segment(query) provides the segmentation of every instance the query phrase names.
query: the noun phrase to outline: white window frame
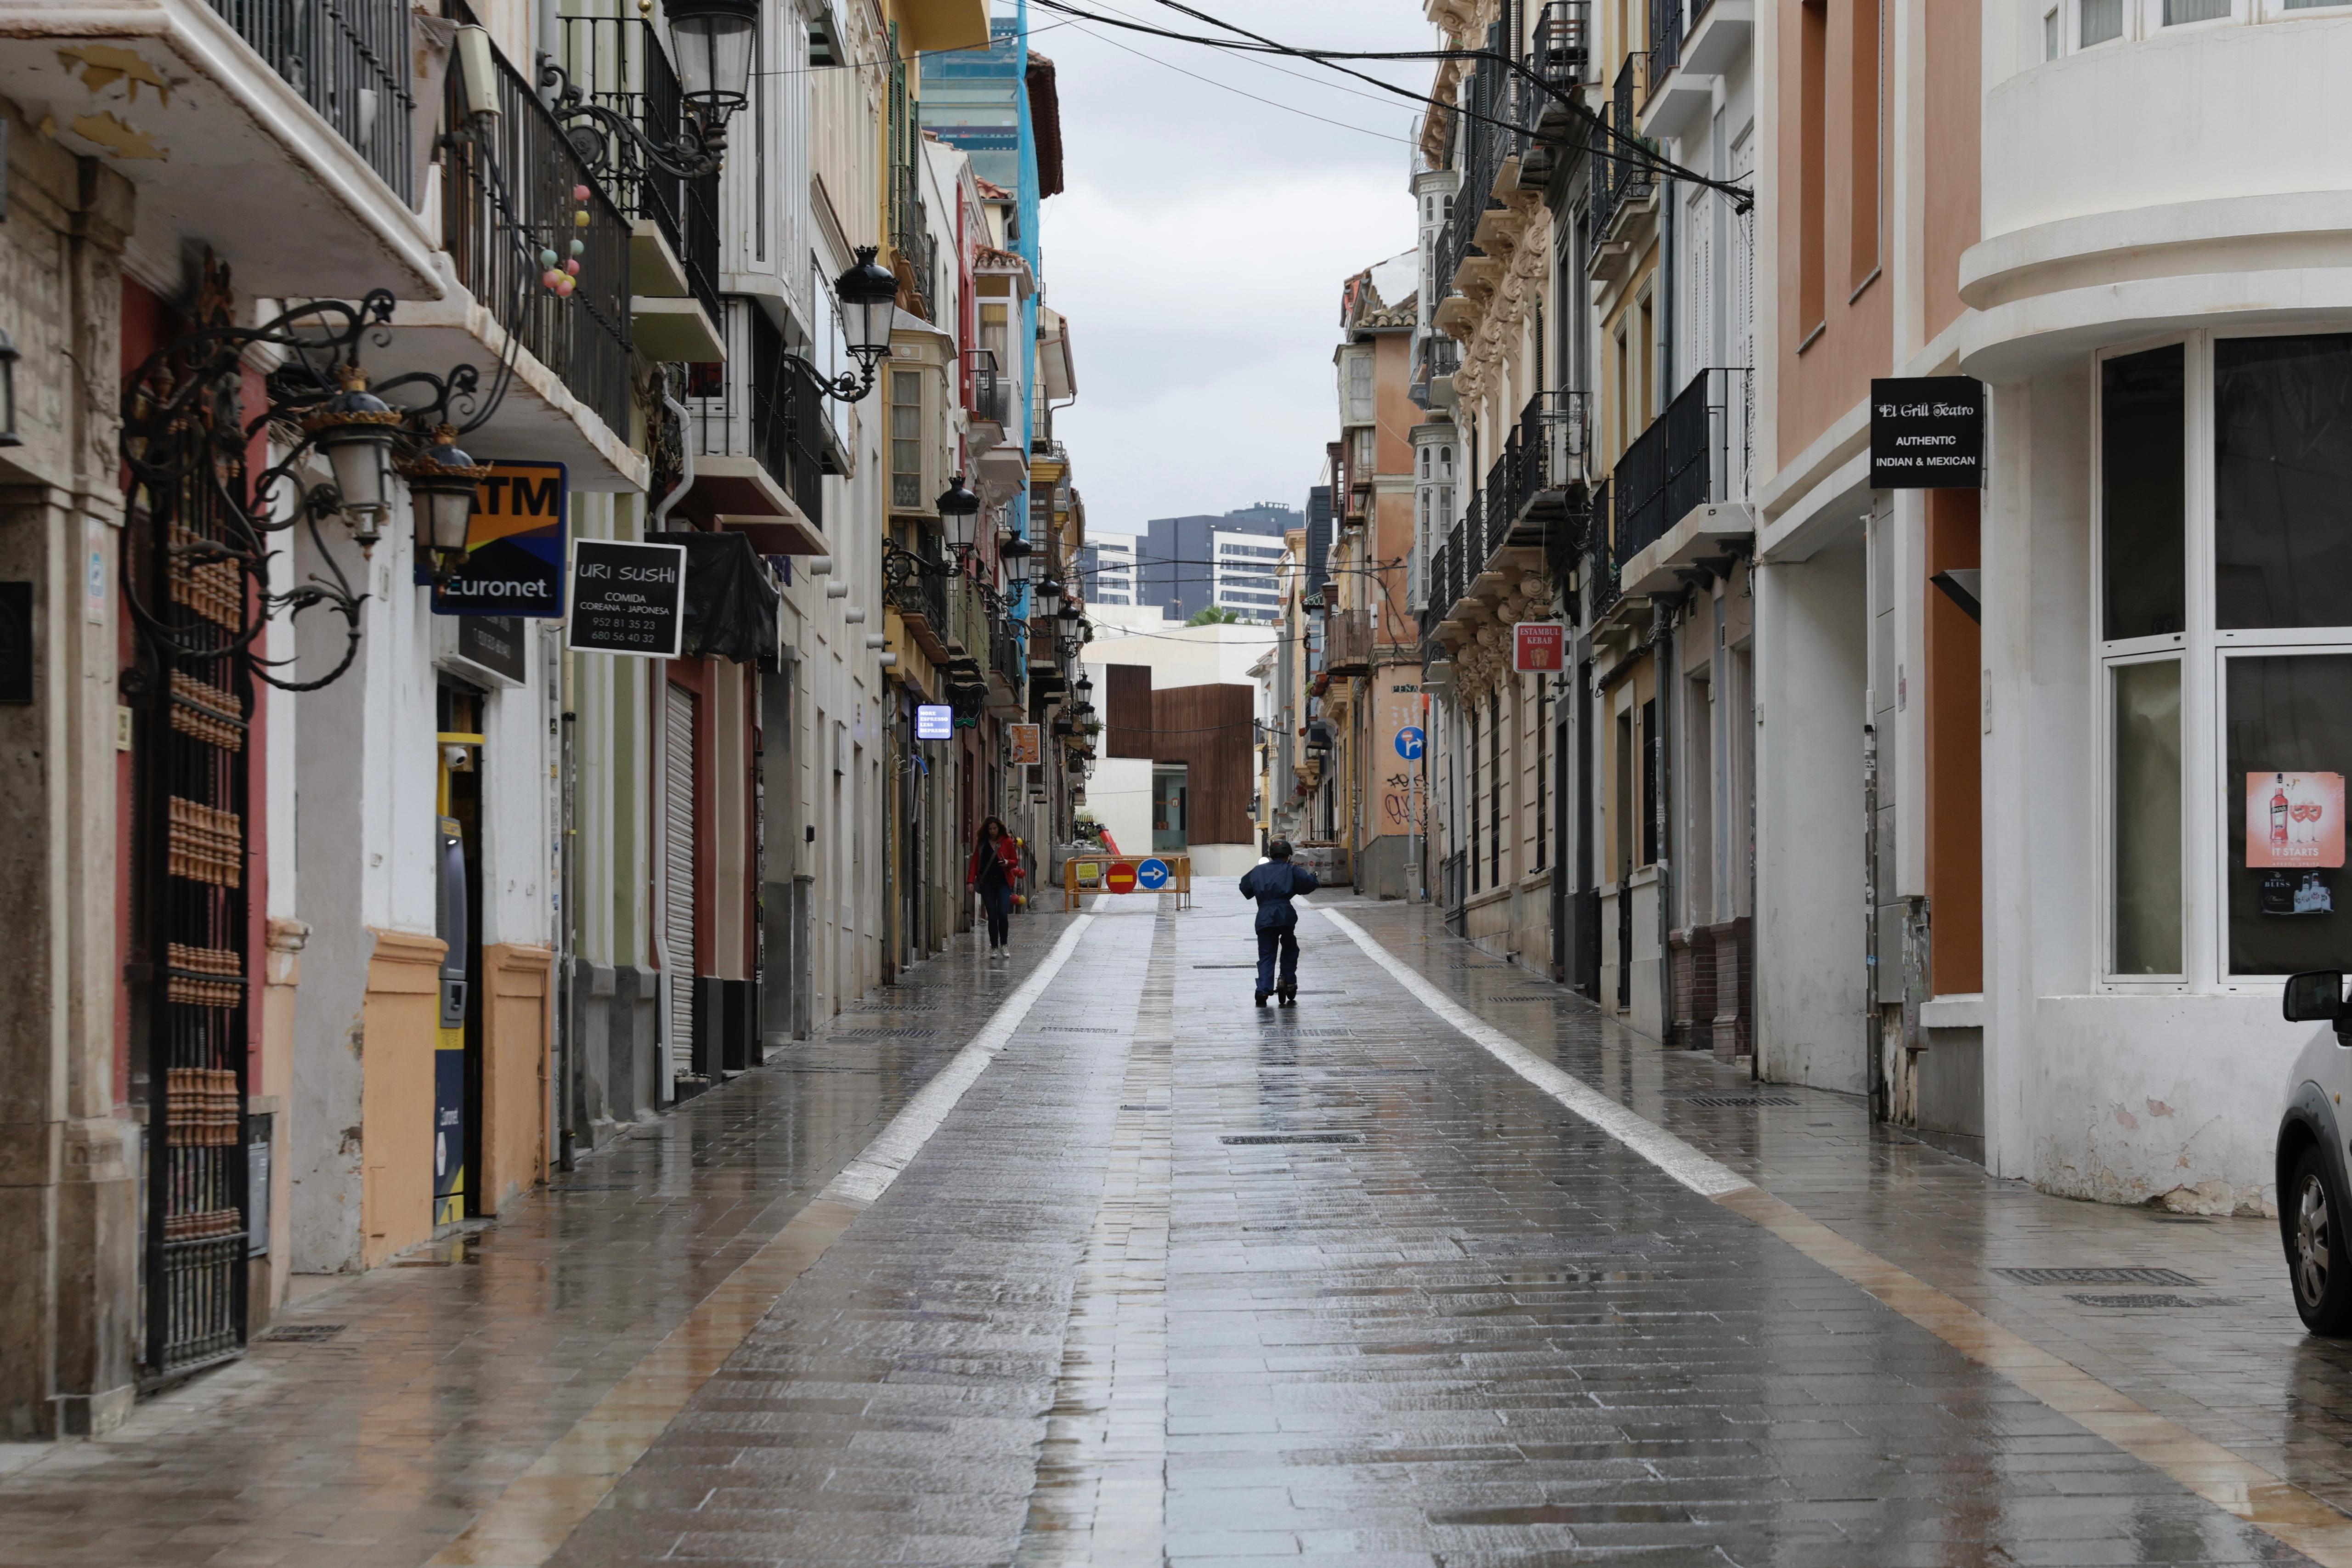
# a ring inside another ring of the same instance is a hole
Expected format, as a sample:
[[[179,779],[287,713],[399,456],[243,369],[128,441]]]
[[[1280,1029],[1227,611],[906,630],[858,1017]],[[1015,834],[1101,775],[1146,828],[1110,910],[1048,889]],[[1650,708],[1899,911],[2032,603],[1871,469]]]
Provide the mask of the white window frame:
[[[2172,36],[2231,26],[2243,26],[2252,20],[2252,0],[2229,0],[2229,15],[2221,17],[2167,25],[2164,20],[2165,0],[2135,0],[2141,13],[2139,37],[2145,38]]]
[[[2218,340],[2352,333],[2352,324],[2297,323],[2193,331],[2115,345],[2094,355],[2091,386],[2089,626],[2097,758],[2095,801],[2098,875],[2095,897],[2098,990],[2120,994],[2183,993],[2264,995],[2280,992],[2284,976],[2236,973],[2230,969],[2228,915],[2229,842],[2224,812],[2242,808],[2227,773],[2226,662],[2230,658],[2352,652],[2352,624],[2335,627],[2219,630],[2215,572],[2214,355]],[[2107,642],[2100,639],[2105,571],[2100,399],[2104,361],[2175,343],[2184,345],[2186,629],[2180,633]],[[2114,723],[2111,668],[2168,657],[2182,660],[2183,973],[2176,977],[2114,973]]]

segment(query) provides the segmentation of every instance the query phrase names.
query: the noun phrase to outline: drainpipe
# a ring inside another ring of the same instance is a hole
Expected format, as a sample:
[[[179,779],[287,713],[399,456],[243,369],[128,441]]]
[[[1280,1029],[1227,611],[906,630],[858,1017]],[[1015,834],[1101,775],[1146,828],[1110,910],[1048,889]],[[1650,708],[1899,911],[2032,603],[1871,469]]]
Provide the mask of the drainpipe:
[[[564,59],[562,21],[562,0],[537,0],[534,13],[536,45],[534,64],[551,62],[561,65]],[[558,90],[551,85],[541,87],[535,79],[532,86],[537,88],[543,100],[552,107]]]
[[[1651,739],[1657,750],[1657,799],[1650,804],[1658,822],[1660,847],[1657,885],[1657,934],[1662,999],[1661,1039],[1670,1039],[1673,1026],[1674,984],[1670,934],[1674,923],[1673,895],[1675,852],[1673,813],[1669,805],[1673,797],[1673,737],[1675,733],[1675,610],[1673,603],[1660,601],[1654,655],[1659,707],[1658,734]]]

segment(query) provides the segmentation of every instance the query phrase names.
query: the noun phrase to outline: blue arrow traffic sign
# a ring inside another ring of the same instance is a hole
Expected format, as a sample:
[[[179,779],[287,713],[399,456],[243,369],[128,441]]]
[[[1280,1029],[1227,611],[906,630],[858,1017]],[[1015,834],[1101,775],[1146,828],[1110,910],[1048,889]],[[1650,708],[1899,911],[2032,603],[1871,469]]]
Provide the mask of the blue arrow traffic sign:
[[[1424,742],[1424,734],[1421,728],[1409,726],[1400,730],[1393,743],[1400,757],[1407,761],[1417,761],[1422,757]]]
[[[1144,859],[1137,868],[1136,878],[1138,886],[1144,890],[1156,891],[1165,887],[1171,877],[1171,868],[1164,860],[1155,858]]]

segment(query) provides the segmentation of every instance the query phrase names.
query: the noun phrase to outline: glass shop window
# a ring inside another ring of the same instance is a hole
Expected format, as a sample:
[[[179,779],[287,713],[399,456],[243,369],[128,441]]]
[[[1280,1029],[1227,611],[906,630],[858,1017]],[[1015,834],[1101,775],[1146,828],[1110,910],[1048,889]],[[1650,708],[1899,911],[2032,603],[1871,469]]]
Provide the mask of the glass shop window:
[[[2217,621],[2221,630],[2352,626],[2352,334],[2220,340],[2214,344],[2216,417],[2215,544]]]
[[[2228,970],[2240,975],[2282,975],[2304,969],[2342,966],[2352,923],[2339,928],[2336,900],[2343,894],[2345,774],[2352,770],[2352,653],[2234,656],[2226,661],[2224,701],[2226,743],[2223,812],[2228,837]]]
[[[2170,975],[2183,972],[2183,901],[2181,666],[2177,658],[2112,666],[2114,811],[2112,899],[2113,972],[2121,975]]]
[[[2102,535],[2104,637],[2111,641],[2183,632],[2186,619],[2185,349],[2176,344],[2105,361],[2102,367]]]

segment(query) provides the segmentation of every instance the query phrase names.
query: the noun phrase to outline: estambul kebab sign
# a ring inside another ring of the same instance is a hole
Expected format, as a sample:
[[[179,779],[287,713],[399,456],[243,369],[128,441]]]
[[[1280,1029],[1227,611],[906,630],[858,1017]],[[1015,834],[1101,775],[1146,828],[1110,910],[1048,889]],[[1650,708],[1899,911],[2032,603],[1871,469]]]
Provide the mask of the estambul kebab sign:
[[[1873,489],[1981,489],[1984,482],[1985,387],[1971,377],[1876,378],[1871,383],[1870,482]]]

